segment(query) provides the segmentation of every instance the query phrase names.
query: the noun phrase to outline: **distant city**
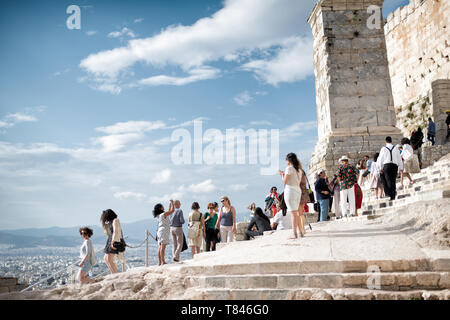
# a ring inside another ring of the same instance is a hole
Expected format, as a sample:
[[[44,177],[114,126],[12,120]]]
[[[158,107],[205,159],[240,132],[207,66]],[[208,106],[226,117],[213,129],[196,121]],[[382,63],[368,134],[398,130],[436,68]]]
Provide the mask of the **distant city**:
[[[52,288],[71,283],[75,278],[79,268],[72,266],[79,261],[79,247],[47,247],[17,248],[7,245],[0,245],[0,277],[14,277],[19,279],[19,283],[30,285],[34,284],[50,276],[50,278],[36,286],[32,289],[39,289]],[[145,265],[145,247],[138,248],[128,248],[126,252],[126,268],[130,268],[141,267]],[[91,277],[101,276],[109,274],[108,270],[103,260],[103,246],[94,246],[97,253],[97,265],[93,268]],[[157,255],[157,244],[152,242],[149,246],[149,266],[158,264]],[[170,245],[167,249],[167,262],[172,261],[171,250]],[[187,249],[182,255],[183,260],[190,259],[191,255]],[[56,271],[61,273],[51,277]]]

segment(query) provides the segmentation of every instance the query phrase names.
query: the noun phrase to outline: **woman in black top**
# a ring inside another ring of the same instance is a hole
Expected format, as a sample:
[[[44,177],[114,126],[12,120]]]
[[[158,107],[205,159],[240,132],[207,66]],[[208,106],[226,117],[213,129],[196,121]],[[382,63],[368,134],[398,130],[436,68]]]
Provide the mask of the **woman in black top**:
[[[249,240],[254,237],[257,236],[263,235],[264,231],[267,231],[272,230],[270,225],[270,221],[268,217],[265,215],[260,207],[255,208],[255,214],[248,226],[246,232],[245,230],[245,235],[244,240]],[[252,229],[255,225],[258,231],[252,231]]]

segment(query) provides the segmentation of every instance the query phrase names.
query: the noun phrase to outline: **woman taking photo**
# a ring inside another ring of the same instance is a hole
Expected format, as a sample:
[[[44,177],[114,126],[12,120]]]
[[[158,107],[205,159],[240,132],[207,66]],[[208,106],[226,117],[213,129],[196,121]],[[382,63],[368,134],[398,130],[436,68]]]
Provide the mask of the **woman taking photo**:
[[[295,153],[289,153],[286,157],[287,166],[284,172],[280,170],[279,173],[285,185],[284,193],[284,197],[287,207],[287,211],[291,213],[293,235],[288,239],[294,239],[298,238],[298,232],[302,238],[305,232],[303,224],[304,224],[303,219],[299,213],[303,214],[303,208],[308,196],[306,189],[306,177],[302,169],[301,164]],[[305,194],[304,198],[301,194]],[[302,184],[303,188],[300,188]]]
[[[189,225],[188,234],[189,247],[191,247],[192,252],[192,256],[200,253],[200,248],[202,244],[202,234],[205,239],[205,232],[203,227],[204,225],[204,221],[203,216],[199,210],[201,208],[197,202],[194,202],[191,207],[193,211],[189,214],[188,221]]]
[[[220,225],[220,232],[221,242],[233,242],[234,235],[236,232],[236,212],[234,207],[232,206],[228,197],[225,196],[221,198],[222,207],[220,210],[218,220],[216,224],[216,229],[219,229]]]
[[[174,200],[170,200],[169,210],[166,212],[164,212],[164,208],[162,204],[159,203],[154,207],[153,214],[155,218],[158,218],[158,229],[157,233],[158,247],[158,258],[160,266],[166,264],[165,259],[165,250],[166,246],[170,243],[170,222],[169,217],[175,210]]]
[[[117,257],[120,262],[125,263],[123,252],[119,252],[115,246],[114,248],[114,243],[123,243],[123,237],[120,222],[116,213],[112,209],[108,209],[103,211],[100,219],[103,229],[103,233],[108,236],[106,245],[104,251],[105,253],[104,260],[109,269],[112,273],[117,273],[118,270],[114,262],[114,258]]]

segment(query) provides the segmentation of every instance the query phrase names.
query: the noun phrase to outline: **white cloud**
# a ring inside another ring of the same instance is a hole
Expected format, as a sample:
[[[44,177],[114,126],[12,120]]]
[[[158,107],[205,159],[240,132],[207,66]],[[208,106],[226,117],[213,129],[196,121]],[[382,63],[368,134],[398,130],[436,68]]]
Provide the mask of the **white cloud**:
[[[5,118],[5,119],[11,120],[14,122],[36,122],[37,120],[38,119],[34,116],[26,114],[20,113],[16,113],[12,114],[8,114]]]
[[[248,91],[244,91],[233,98],[233,99],[238,105],[243,106],[247,106],[253,99],[253,98],[249,93]]]
[[[13,126],[15,124],[7,122],[3,121],[0,120],[0,128],[8,128]]]
[[[96,30],[89,30],[91,31],[87,31],[86,33],[88,36],[92,36],[98,33],[97,32]]]
[[[168,145],[172,143],[171,137],[169,136],[167,137],[165,137],[157,140],[153,142],[154,145],[161,146]]]
[[[199,117],[192,120],[186,121],[182,123],[166,127],[169,129],[172,129],[186,127],[191,126],[193,125],[195,121],[206,121],[210,120],[209,118],[205,117]]]
[[[108,37],[112,38],[116,38],[121,37],[126,35],[127,36],[131,38],[135,38],[136,36],[134,32],[130,29],[126,27],[124,27],[119,31],[110,32],[108,35]]]
[[[182,186],[179,189],[179,191],[185,191],[196,193],[208,193],[213,191],[217,189],[217,187],[213,184],[211,179],[208,179],[204,181],[197,184],[192,184],[186,187]]]
[[[151,182],[154,184],[165,183],[169,182],[172,172],[170,169],[164,169],[156,174],[154,178],[153,178]]]
[[[175,192],[166,194],[162,196],[150,196],[148,202],[153,204],[154,203],[163,203],[168,202],[171,200],[179,200],[183,199],[185,193],[178,191]]]
[[[257,126],[270,126],[273,124],[269,121],[262,120],[264,121],[252,121],[251,120],[250,125]]]
[[[134,21],[134,23],[139,23],[145,20],[143,19],[145,18],[136,18]]]
[[[60,76],[69,72],[70,70],[70,68],[67,68],[61,71],[54,72],[53,75],[53,76],[57,77],[55,76]]]
[[[247,63],[242,66],[243,70],[251,71],[255,73],[259,79],[269,84],[276,86],[280,83],[285,82],[293,82],[305,79],[307,76],[312,74],[313,70],[313,64],[312,51],[313,46],[312,39],[304,39],[295,37],[288,40],[283,47],[274,58],[266,60],[264,59],[254,60]]]
[[[115,134],[139,132],[139,133],[144,132],[160,129],[165,127],[165,123],[161,121],[156,121],[152,122],[148,121],[129,121],[125,122],[119,122],[113,125],[108,126],[104,127],[97,127],[96,130],[97,131],[109,134]]]
[[[121,87],[114,84],[107,83],[103,83],[103,84],[91,86],[93,89],[98,90],[104,92],[108,92],[112,94],[116,94],[116,95],[121,93],[122,89]]]
[[[0,119],[0,129],[5,129],[10,128],[14,126],[18,123],[27,122],[38,122],[38,118],[34,115],[37,113],[43,112],[46,108],[45,106],[37,106],[35,107],[28,107],[23,110],[26,112],[22,112],[10,113],[3,117],[3,119]]]
[[[153,76],[151,77],[139,80],[138,84],[150,86],[171,85],[180,86],[203,80],[212,79],[217,78],[220,74],[220,70],[212,67],[202,66],[202,67],[189,70],[188,72],[189,76],[183,77],[176,77],[164,75]]]
[[[254,71],[264,81],[273,84],[285,81],[296,81],[312,70],[310,66],[299,67],[311,61],[302,58],[313,54],[309,41],[297,41],[295,46],[287,40],[305,35],[310,39],[310,31],[306,21],[315,1],[281,0],[225,0],[222,8],[209,17],[201,18],[191,25],[172,25],[152,37],[130,40],[126,46],[91,54],[80,62],[80,67],[94,77],[107,77],[119,82],[119,76],[141,61],[155,67],[163,67],[169,65],[179,67],[186,73],[205,68],[208,63],[223,60],[239,62],[257,54],[264,55],[268,49],[279,55],[271,60],[255,60],[246,65],[245,70]],[[170,84],[181,85],[204,79],[204,69],[201,76],[176,77],[162,76],[152,76],[141,81],[150,85]],[[284,62],[288,57],[301,58],[301,62],[291,60],[294,70],[286,70]],[[289,75],[283,76],[275,71],[276,66],[282,67]],[[118,37],[124,33],[123,29],[109,35]],[[210,73],[209,78],[218,74]]]
[[[108,152],[112,152],[120,150],[125,147],[129,143],[137,141],[143,138],[145,136],[140,133],[128,133],[124,134],[113,134],[93,139],[94,146],[100,144],[103,146],[103,151]]]
[[[230,185],[230,190],[235,191],[243,191],[247,189],[248,188],[248,184],[232,184],[234,185]]]
[[[140,201],[141,201],[148,197],[144,194],[135,192],[117,192],[113,194],[114,197],[120,200],[128,199],[133,198],[131,199],[136,199]]]
[[[307,122],[297,122],[281,130],[280,131],[280,138],[289,138],[301,136],[307,131],[312,130],[317,128],[317,121],[309,121]]]

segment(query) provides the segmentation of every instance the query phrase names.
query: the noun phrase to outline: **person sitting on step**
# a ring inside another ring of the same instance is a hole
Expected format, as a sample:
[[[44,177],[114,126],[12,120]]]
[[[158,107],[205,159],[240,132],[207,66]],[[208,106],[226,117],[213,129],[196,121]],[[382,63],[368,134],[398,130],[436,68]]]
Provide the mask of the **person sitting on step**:
[[[262,209],[258,206],[255,211],[255,215],[250,222],[245,233],[244,240],[249,240],[254,237],[257,236],[263,235],[264,231],[268,231],[272,230],[270,225],[270,221],[268,217],[264,214]],[[255,225],[257,229],[257,231],[252,231],[252,229]]]

